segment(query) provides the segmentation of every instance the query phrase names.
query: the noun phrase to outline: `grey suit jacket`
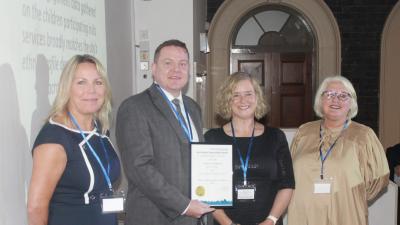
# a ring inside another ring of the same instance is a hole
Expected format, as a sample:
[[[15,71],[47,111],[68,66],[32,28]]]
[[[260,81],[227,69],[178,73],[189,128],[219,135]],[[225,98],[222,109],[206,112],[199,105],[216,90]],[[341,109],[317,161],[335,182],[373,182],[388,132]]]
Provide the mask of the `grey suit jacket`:
[[[116,136],[123,164],[129,185],[127,198],[126,217],[125,225],[160,225],[177,224],[182,225],[197,224],[195,219],[181,215],[190,202],[190,180],[189,143],[179,123],[168,104],[154,84],[150,88],[139,94],[130,97],[123,102],[119,108],[117,117]],[[183,101],[199,136],[199,140],[203,141],[200,107],[189,97],[183,95]]]

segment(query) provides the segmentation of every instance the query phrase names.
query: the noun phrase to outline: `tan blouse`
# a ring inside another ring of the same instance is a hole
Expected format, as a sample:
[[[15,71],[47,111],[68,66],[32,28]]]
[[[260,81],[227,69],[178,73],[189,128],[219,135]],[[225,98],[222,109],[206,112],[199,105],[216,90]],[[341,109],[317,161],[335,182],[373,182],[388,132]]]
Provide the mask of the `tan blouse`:
[[[296,187],[288,209],[288,225],[368,225],[368,200],[374,199],[381,190],[388,185],[389,177],[389,171],[384,150],[375,133],[367,126],[351,121],[348,127],[341,133],[342,128],[335,130],[323,130],[322,142],[320,139],[320,127],[321,121],[315,121],[301,125],[294,138],[291,147],[291,152],[296,183]],[[324,163],[324,178],[331,179],[331,194],[314,194],[314,183],[320,179],[321,163],[318,144],[322,143],[323,155],[340,134],[340,136]]]

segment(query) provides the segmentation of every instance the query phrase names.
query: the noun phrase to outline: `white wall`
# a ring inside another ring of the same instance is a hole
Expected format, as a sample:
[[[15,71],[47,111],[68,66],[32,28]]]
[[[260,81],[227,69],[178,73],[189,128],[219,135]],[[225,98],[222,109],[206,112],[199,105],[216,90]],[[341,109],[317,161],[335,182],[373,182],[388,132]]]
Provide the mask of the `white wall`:
[[[107,60],[107,70],[112,89],[113,101],[113,115],[115,115],[120,104],[126,97],[136,92],[135,67],[134,28],[133,8],[134,9],[133,1],[106,1],[106,20]]]
[[[139,65],[140,55],[140,50],[147,49],[149,54],[149,67],[151,67],[154,52],[157,46],[164,41],[170,39],[178,39],[186,43],[190,54],[191,65],[193,65],[194,30],[194,12],[193,14],[194,2],[199,1],[200,0],[173,0],[163,1],[149,0],[145,1],[141,0],[134,0],[135,33],[136,55],[137,60],[136,63],[137,67],[136,74],[136,89],[138,93],[150,86],[153,81],[151,75],[151,71],[141,71]],[[188,90],[186,94],[193,97],[194,93],[193,87],[194,81],[194,75],[191,73]],[[147,77],[143,78],[145,74]],[[148,49],[146,46],[148,43]]]
[[[369,225],[396,225],[397,223],[398,191],[398,186],[394,183],[390,181],[388,187],[377,200],[370,205],[368,209],[369,215]]]
[[[96,0],[74,1],[75,5],[70,5],[71,1],[62,1],[24,0],[10,1],[0,0],[0,25],[1,29],[0,42],[0,82],[2,86],[0,90],[0,103],[1,107],[0,118],[0,225],[23,225],[27,223],[26,207],[27,195],[32,165],[31,147],[38,132],[47,117],[51,103],[55,96],[60,74],[65,63],[72,55],[87,53],[94,55],[105,63],[107,58],[106,53],[104,2]],[[90,7],[90,12],[82,10]]]
[[[134,21],[133,10],[134,8],[133,1],[106,1],[106,19],[107,53],[107,70],[112,91],[113,101],[113,121],[110,132],[112,141],[118,153],[119,153],[116,143],[115,136],[115,124],[117,111],[121,102],[132,94],[136,93],[135,65],[134,28]],[[119,184],[116,184],[120,190],[127,190],[127,181],[122,169],[122,174]]]
[[[90,53],[99,58],[107,69],[113,92],[113,113],[114,116],[121,101],[132,94],[136,93],[134,37],[133,20],[133,0],[123,1],[99,1],[95,0],[75,1],[80,4],[96,5],[96,16],[82,16],[80,11],[70,5],[62,5],[62,2],[35,0],[5,1],[0,0],[0,23],[3,32],[0,36],[0,79],[2,86],[0,90],[0,103],[2,107],[0,115],[0,225],[22,225],[27,224],[26,208],[27,194],[32,165],[31,147],[36,136],[49,112],[51,103],[54,99],[60,74],[66,60],[74,54]],[[62,25],[56,25],[46,20],[43,13],[47,11],[66,19],[73,19],[96,26],[96,35],[75,31],[71,32]],[[55,47],[50,45],[48,35],[61,37],[65,40],[70,39],[97,45],[95,51],[76,50],[65,47]],[[33,39],[23,38],[27,32],[44,37],[44,43],[35,43]],[[111,130],[112,137],[115,132]]]

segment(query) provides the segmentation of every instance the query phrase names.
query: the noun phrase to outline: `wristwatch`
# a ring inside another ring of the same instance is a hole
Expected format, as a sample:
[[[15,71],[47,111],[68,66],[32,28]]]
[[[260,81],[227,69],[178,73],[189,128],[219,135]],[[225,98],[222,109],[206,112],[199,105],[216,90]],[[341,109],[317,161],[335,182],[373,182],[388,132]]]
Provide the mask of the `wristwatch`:
[[[270,215],[266,218],[269,219],[274,222],[272,223],[275,225],[277,223],[278,219],[278,218],[272,215]]]

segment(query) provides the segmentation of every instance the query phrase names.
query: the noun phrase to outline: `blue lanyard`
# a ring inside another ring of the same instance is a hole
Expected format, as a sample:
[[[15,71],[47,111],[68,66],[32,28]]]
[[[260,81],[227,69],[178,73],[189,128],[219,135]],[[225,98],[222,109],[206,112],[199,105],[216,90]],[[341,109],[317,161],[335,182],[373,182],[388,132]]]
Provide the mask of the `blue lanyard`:
[[[322,181],[324,175],[323,171],[324,169],[324,165],[325,161],[340,137],[342,136],[343,132],[348,126],[348,120],[346,120],[344,125],[339,135],[333,143],[328,149],[325,155],[323,155],[322,150],[322,142],[323,132],[322,127],[322,123],[321,121],[320,128],[320,145],[319,150],[320,154],[321,166],[320,177]]]
[[[185,121],[184,123],[184,118],[181,117],[179,113],[176,109],[175,107],[168,98],[160,87],[156,83],[156,86],[159,91],[167,102],[170,107],[173,111],[178,120],[178,121],[184,132],[186,136],[190,143],[193,139],[193,137],[191,125],[189,117],[187,110],[185,110],[185,112],[189,128],[188,126],[187,128]]]
[[[239,146],[236,139],[234,131],[233,123],[231,120],[231,127],[234,144],[235,144],[237,152],[238,153],[241,164],[241,168],[243,172],[244,184],[245,185],[247,185],[247,174],[248,166],[252,148],[254,137],[255,125],[254,125],[251,137],[249,143],[247,152],[246,157],[246,161],[244,162],[240,151]]]
[[[105,145],[101,137],[99,137],[106,157],[107,163],[107,172],[105,169],[102,162],[90,143],[89,144],[89,140],[86,141],[86,143],[89,148],[91,152],[98,162],[100,166],[106,181],[110,191],[113,191],[111,181],[109,176],[110,172],[110,164],[109,159]],[[86,137],[76,120],[73,115],[69,112],[68,113],[68,114],[74,124],[78,129],[84,141],[86,138]],[[96,130],[97,128],[97,124],[95,122],[96,126]]]

